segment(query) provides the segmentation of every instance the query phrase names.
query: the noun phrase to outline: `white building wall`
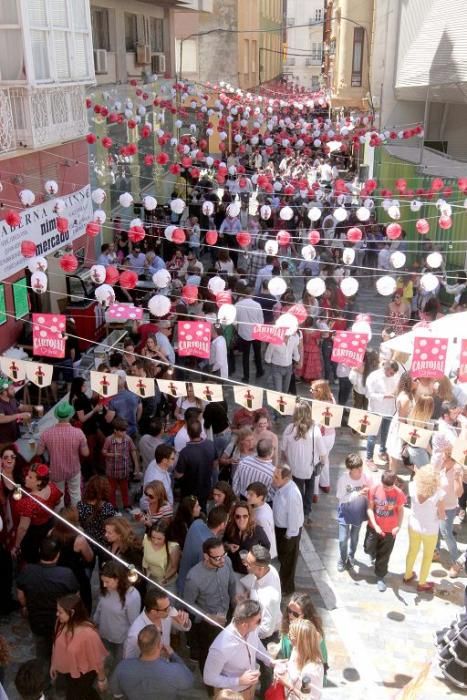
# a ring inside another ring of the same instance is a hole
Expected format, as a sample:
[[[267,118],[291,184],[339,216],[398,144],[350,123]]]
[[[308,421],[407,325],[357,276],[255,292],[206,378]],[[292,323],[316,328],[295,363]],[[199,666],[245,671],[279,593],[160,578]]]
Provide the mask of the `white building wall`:
[[[287,7],[287,37],[288,57],[285,64],[285,73],[289,75],[301,85],[309,89],[313,87],[318,89],[321,72],[323,38],[324,0],[288,0]]]

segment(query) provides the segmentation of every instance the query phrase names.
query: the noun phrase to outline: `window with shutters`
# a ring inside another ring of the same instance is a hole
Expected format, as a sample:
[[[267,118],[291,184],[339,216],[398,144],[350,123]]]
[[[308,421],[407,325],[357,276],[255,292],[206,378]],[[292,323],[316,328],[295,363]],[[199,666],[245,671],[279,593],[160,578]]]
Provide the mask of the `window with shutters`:
[[[353,45],[352,64],[351,83],[351,87],[362,87],[362,82],[363,52],[364,46],[364,31],[363,27],[355,27],[354,30]]]
[[[150,33],[150,37],[151,53],[164,53],[164,20],[159,18],[151,17],[149,29]]]
[[[125,13],[125,44],[127,52],[132,52],[136,51],[136,46],[138,42],[137,19],[137,15],[135,14]]]
[[[95,49],[101,49],[110,51],[109,15],[109,12],[107,8],[92,7],[91,12],[92,37],[93,47]]]
[[[25,80],[22,36],[18,13],[16,0],[1,0],[0,5],[0,81],[12,81]]]
[[[92,78],[92,70],[90,58],[91,39],[86,0],[26,0],[29,22],[33,69],[35,80],[39,82],[87,80]]]

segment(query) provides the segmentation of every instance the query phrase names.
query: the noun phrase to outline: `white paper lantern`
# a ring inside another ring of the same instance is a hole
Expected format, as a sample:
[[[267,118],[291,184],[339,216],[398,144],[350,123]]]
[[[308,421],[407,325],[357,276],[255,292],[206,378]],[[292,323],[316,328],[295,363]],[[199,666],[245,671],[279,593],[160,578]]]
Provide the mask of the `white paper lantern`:
[[[115,293],[112,287],[108,284],[103,284],[96,288],[95,293],[96,298],[99,303],[106,307],[114,303],[116,298]]]
[[[106,192],[101,188],[96,188],[96,189],[92,191],[91,197],[94,203],[99,205],[103,203],[106,197]]]
[[[387,210],[388,216],[394,220],[399,220],[400,218],[400,210],[398,206],[392,205]]]
[[[35,199],[35,195],[32,191],[28,189],[24,189],[19,192],[19,198],[23,206],[30,206],[34,203]]]
[[[343,249],[342,260],[345,265],[352,265],[355,259],[356,254],[354,249],[352,248],[347,247]]]
[[[265,250],[266,255],[270,255],[273,256],[277,255],[278,251],[278,242],[275,240],[268,240],[265,244],[264,250]]]
[[[48,263],[46,258],[42,257],[36,257],[30,260],[28,264],[28,268],[31,273],[40,272],[45,272],[48,267]]]
[[[279,192],[282,190],[283,186],[281,182],[277,180],[273,183],[273,188],[275,192]]]
[[[357,218],[362,222],[368,221],[371,215],[371,213],[369,209],[365,207],[361,207],[357,209],[356,214]]]
[[[227,215],[232,218],[238,217],[240,213],[240,203],[236,201],[228,205],[227,209],[226,210]]]
[[[156,287],[160,289],[164,289],[170,284],[171,280],[171,275],[169,271],[165,269],[160,269],[152,275],[152,279]]]
[[[157,199],[151,196],[148,195],[143,198],[143,204],[144,208],[148,211],[152,211],[156,209],[157,205]]]
[[[105,224],[106,218],[106,214],[104,210],[98,209],[94,211],[93,220],[97,222],[101,225]]]
[[[287,288],[287,284],[285,280],[281,277],[275,276],[270,279],[268,283],[268,289],[272,296],[279,297],[283,295]]]
[[[376,280],[376,286],[377,290],[381,295],[386,296],[393,295],[397,287],[396,279],[390,276],[386,275]]]
[[[441,267],[442,263],[443,263],[443,259],[442,255],[438,252],[431,252],[427,257],[427,263],[431,268],[435,269]]]
[[[420,279],[420,285],[423,290],[427,292],[433,292],[438,288],[439,284],[438,278],[434,274],[430,273],[425,273],[427,274],[422,275]]]
[[[178,130],[179,129],[182,127],[183,123],[181,120],[176,120],[175,122],[175,126]]]
[[[31,287],[36,293],[41,294],[45,293],[47,290],[48,279],[46,273],[39,271],[35,272],[31,275]]]
[[[292,219],[294,214],[293,210],[290,206],[285,206],[280,210],[279,215],[282,220],[288,221]]]
[[[301,252],[304,259],[308,261],[313,261],[316,257],[316,249],[311,245],[307,245],[303,247]]]
[[[185,208],[185,202],[180,198],[176,198],[172,200],[171,199],[170,205],[171,211],[176,214],[178,215],[182,214]]]
[[[135,218],[131,220],[129,224],[129,228],[136,227],[143,227],[143,221],[139,218]]]
[[[342,222],[346,220],[348,216],[348,213],[346,209],[342,207],[338,207],[340,208],[335,209],[333,213],[333,217],[339,222]]]
[[[209,168],[211,168],[214,162],[214,160],[211,156],[207,156],[205,160],[206,166]]]
[[[355,295],[358,291],[359,285],[358,281],[353,277],[345,277],[340,284],[340,288],[342,292],[346,297],[350,297]]]
[[[410,204],[410,208],[412,212],[416,212],[420,210],[421,209],[423,205],[421,201],[417,200],[412,200]]]
[[[54,180],[49,180],[45,182],[44,187],[46,193],[50,195],[54,195],[57,194],[59,188],[58,187],[58,183]]]
[[[233,165],[228,168],[229,175],[234,176],[236,174],[237,170],[237,168]]]
[[[306,287],[309,294],[314,297],[319,297],[325,292],[326,288],[325,283],[323,279],[319,277],[314,277],[307,282]]]
[[[364,201],[364,207],[370,210],[374,208],[374,201],[370,198],[366,198]]]
[[[263,220],[269,220],[272,214],[271,206],[267,205],[262,205],[260,209],[260,215]]]
[[[213,202],[209,201],[204,201],[202,207],[202,211],[204,215],[208,217],[212,215],[214,211],[214,206]]]
[[[120,205],[124,208],[128,208],[132,205],[134,200],[133,199],[132,195],[128,192],[123,192],[119,197],[119,201]]]
[[[321,217],[321,210],[317,207],[311,207],[308,212],[308,218],[312,221],[318,221]]]
[[[392,200],[386,198],[385,200],[384,198],[381,204],[381,205],[386,212],[392,205]]]
[[[90,276],[93,283],[99,285],[103,284],[105,282],[106,274],[106,269],[104,265],[93,265],[90,269]]]
[[[275,325],[278,327],[285,328],[286,330],[285,336],[291,336],[297,331],[299,323],[297,317],[290,313],[285,313],[278,317]]]
[[[224,279],[218,276],[213,276],[208,282],[208,289],[215,295],[225,290],[226,282]]]
[[[150,313],[157,317],[161,317],[165,316],[170,312],[171,304],[170,299],[167,297],[159,294],[152,297],[151,298],[148,303],[148,306]]]
[[[368,336],[368,341],[370,341],[372,337],[372,332],[371,327],[369,323],[365,321],[357,321],[352,325],[351,330],[352,332],[362,334]]]
[[[406,255],[400,251],[396,251],[390,255],[390,262],[392,266],[396,269],[402,268],[405,264],[406,260]]]

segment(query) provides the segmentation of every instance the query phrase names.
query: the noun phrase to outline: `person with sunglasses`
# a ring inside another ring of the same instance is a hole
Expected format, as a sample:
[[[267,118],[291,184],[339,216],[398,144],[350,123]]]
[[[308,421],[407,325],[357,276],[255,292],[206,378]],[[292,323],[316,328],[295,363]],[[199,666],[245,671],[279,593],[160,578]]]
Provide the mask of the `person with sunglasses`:
[[[205,662],[210,646],[220,630],[219,625],[225,624],[230,606],[236,594],[236,580],[230,560],[227,556],[222,540],[217,537],[211,537],[203,542],[203,560],[190,569],[185,582],[184,593],[185,602],[198,608],[219,624],[213,626],[204,618],[196,617],[193,628],[193,638],[198,650],[198,660],[201,673],[203,672]]]
[[[282,620],[280,646],[278,658],[289,659],[292,652],[292,645],[289,636],[289,628],[291,623],[298,619],[304,619],[310,621],[314,626],[318,632],[321,638],[320,649],[325,671],[325,675],[328,668],[328,653],[324,633],[323,624],[320,616],[317,611],[309,594],[307,593],[293,593],[290,598],[287,606],[284,611]]]

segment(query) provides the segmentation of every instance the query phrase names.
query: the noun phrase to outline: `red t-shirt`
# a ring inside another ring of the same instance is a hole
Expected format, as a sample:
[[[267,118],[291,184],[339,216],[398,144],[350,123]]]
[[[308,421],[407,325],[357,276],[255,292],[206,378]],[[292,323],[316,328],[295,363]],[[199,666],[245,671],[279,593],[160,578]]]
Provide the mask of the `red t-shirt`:
[[[403,507],[406,501],[405,495],[399,488],[393,487],[385,490],[384,485],[380,484],[370,489],[369,494],[369,502],[374,504],[374,513],[376,522],[383,532],[390,533],[394,528],[398,526],[399,516],[399,508]]]

